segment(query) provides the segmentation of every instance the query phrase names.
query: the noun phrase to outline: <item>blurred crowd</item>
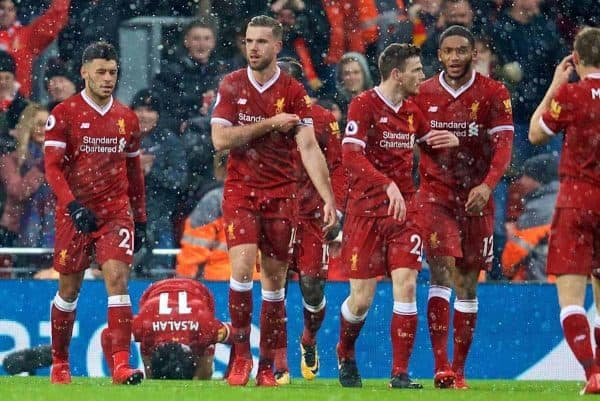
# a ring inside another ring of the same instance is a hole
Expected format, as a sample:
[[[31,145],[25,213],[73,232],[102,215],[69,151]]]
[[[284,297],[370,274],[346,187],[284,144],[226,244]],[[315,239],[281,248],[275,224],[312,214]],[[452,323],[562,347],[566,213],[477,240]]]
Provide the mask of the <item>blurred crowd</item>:
[[[220,206],[226,155],[216,154],[211,144],[209,118],[219,81],[226,73],[245,66],[243,38],[247,19],[264,13],[275,17],[284,25],[284,41],[281,55],[297,58],[303,66],[312,99],[333,112],[343,127],[348,103],[356,95],[378,83],[376,60],[381,49],[393,42],[409,42],[420,46],[427,78],[441,70],[437,57],[437,39],[445,27],[456,24],[468,27],[477,35],[477,72],[503,81],[512,93],[515,131],[512,166],[496,189],[495,267],[487,279],[547,280],[544,269],[549,224],[558,185],[556,168],[562,141],[559,136],[544,148],[532,148],[527,139],[528,120],[551,82],[553,68],[570,50],[567,45],[583,25],[600,25],[600,0],[165,0],[0,0],[0,247],[52,247],[54,231],[54,197],[44,181],[43,156],[44,125],[49,112],[57,104],[82,89],[79,71],[83,47],[102,38],[118,46],[120,22],[139,16],[169,16],[190,17],[192,21],[165,33],[159,72],[133,98],[130,105],[137,115],[144,135],[142,161],[146,180],[149,247],[136,258],[136,272],[140,275],[176,272],[185,276],[225,279],[229,278]],[[2,267],[29,266],[26,276],[51,265],[51,255],[19,256],[0,254],[0,276]],[[33,74],[35,60],[56,40],[59,55],[50,59],[39,76]],[[181,249],[179,256],[152,254],[152,249]],[[35,93],[33,83],[43,81],[46,93]]]

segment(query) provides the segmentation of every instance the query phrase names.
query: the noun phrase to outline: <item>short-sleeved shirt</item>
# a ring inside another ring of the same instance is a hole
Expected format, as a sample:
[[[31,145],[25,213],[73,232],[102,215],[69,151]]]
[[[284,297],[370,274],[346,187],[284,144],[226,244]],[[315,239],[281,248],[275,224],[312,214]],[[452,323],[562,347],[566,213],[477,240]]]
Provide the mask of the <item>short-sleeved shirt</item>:
[[[278,67],[273,77],[262,85],[255,80],[249,67],[226,75],[220,85],[215,106],[211,118],[211,124],[221,124],[225,126],[241,126],[256,123],[283,112],[299,115],[301,125],[312,125],[311,102],[302,85],[290,76],[280,71]],[[296,191],[296,183],[299,167],[293,151],[296,147],[295,132],[284,133],[274,130],[244,145],[231,149],[229,154],[225,187],[226,192],[234,191],[241,195],[251,195],[259,197],[286,198]]]
[[[556,205],[557,208],[577,208],[600,213],[600,73],[587,75],[583,80],[576,83],[561,85],[550,104],[550,108],[540,118],[540,125],[547,134],[552,136],[561,131],[565,133],[559,169],[560,187]]]
[[[339,207],[343,201],[343,196],[342,192],[345,186],[343,171],[337,171],[342,168],[341,137],[340,129],[337,121],[332,113],[319,105],[313,105],[312,110],[315,134],[317,140],[326,160],[336,199],[336,205]],[[300,216],[306,218],[314,218],[322,207],[323,201],[304,168],[300,166],[300,175],[298,192],[299,208]]]
[[[461,87],[455,90],[446,83],[443,72],[421,84],[419,94],[414,99],[429,121],[431,129],[449,130],[459,138],[459,146],[455,148],[435,149],[425,146],[421,147],[421,156],[419,169],[421,180],[418,198],[418,202],[427,202],[438,203],[453,209],[463,209],[469,193],[472,188],[483,183],[489,172],[491,163],[495,150],[494,135],[506,135],[514,131],[510,96],[504,85],[499,82],[474,72],[470,80]],[[483,212],[488,215],[494,209],[491,197]]]
[[[157,345],[168,342],[175,342],[189,346],[196,355],[202,355],[205,349],[211,345],[215,344],[218,338],[218,331],[222,326],[221,322],[214,317],[214,299],[209,290],[201,283],[195,280],[182,278],[175,278],[160,281],[155,283],[144,292],[140,301],[140,309],[133,322],[133,334],[136,341],[140,342],[142,355],[146,356],[150,355]]]
[[[396,183],[402,194],[406,195],[410,198],[415,191],[412,175],[413,165],[413,147],[416,141],[425,135],[429,130],[428,123],[421,111],[414,102],[408,99],[395,106],[384,97],[379,88],[375,87],[362,93],[353,99],[349,107],[347,124],[342,144],[353,144],[361,146],[364,150],[364,155],[374,168]],[[388,215],[388,197],[383,186],[375,185],[363,176],[349,172],[349,187],[347,213],[352,215],[380,217]]]
[[[103,107],[98,106],[83,91],[58,104],[53,110],[47,121],[44,146],[65,149],[63,171],[70,189],[76,199],[90,209],[99,217],[109,216],[128,207],[129,203],[126,158],[139,156],[140,139],[138,118],[130,109],[111,97],[109,103]],[[67,205],[57,204],[57,210],[64,210]]]

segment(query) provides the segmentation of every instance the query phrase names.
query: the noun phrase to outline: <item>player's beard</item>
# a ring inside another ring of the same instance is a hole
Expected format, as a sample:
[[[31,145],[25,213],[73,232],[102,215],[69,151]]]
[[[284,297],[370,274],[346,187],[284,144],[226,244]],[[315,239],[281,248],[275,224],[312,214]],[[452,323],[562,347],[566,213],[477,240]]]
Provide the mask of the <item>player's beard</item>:
[[[448,75],[448,70],[446,67],[446,73],[448,77],[449,78],[456,81],[460,81],[462,79],[467,75],[471,73],[473,66],[473,59],[471,58],[464,66],[462,72],[457,76],[453,76],[449,74]]]
[[[255,71],[261,72],[263,71],[271,64],[272,60],[273,59],[270,59],[262,58],[259,63],[253,66],[253,65],[249,63],[251,69]]]

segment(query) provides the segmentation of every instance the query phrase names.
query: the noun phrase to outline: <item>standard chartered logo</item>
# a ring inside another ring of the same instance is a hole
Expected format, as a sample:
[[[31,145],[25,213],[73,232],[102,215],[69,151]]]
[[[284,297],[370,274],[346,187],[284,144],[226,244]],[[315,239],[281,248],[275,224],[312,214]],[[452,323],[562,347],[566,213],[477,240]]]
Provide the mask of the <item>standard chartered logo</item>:
[[[126,138],[106,137],[97,137],[83,136],[82,143],[79,148],[79,151],[85,153],[120,153],[124,151],[127,144]]]

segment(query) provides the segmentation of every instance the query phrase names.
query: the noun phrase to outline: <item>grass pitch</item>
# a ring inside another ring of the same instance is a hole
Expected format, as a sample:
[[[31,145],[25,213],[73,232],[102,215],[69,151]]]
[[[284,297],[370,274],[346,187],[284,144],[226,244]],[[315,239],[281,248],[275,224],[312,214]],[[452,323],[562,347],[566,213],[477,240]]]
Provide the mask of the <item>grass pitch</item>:
[[[507,400],[511,401],[532,400],[543,400],[554,401],[578,399],[578,393],[584,383],[569,381],[539,381],[469,380],[470,390],[442,390],[434,389],[431,379],[421,380],[425,387],[423,390],[389,390],[385,380],[363,380],[363,389],[342,389],[336,380],[323,379],[307,382],[301,379],[294,379],[291,385],[274,388],[256,388],[252,379],[247,387],[235,388],[228,386],[224,381],[168,381],[148,380],[137,386],[113,386],[107,378],[74,378],[73,384],[60,386],[50,385],[48,377],[0,377],[0,400],[5,401],[97,401],[209,401],[213,400],[220,401],[236,400],[245,401],[374,401],[432,401],[443,400],[486,401]]]

